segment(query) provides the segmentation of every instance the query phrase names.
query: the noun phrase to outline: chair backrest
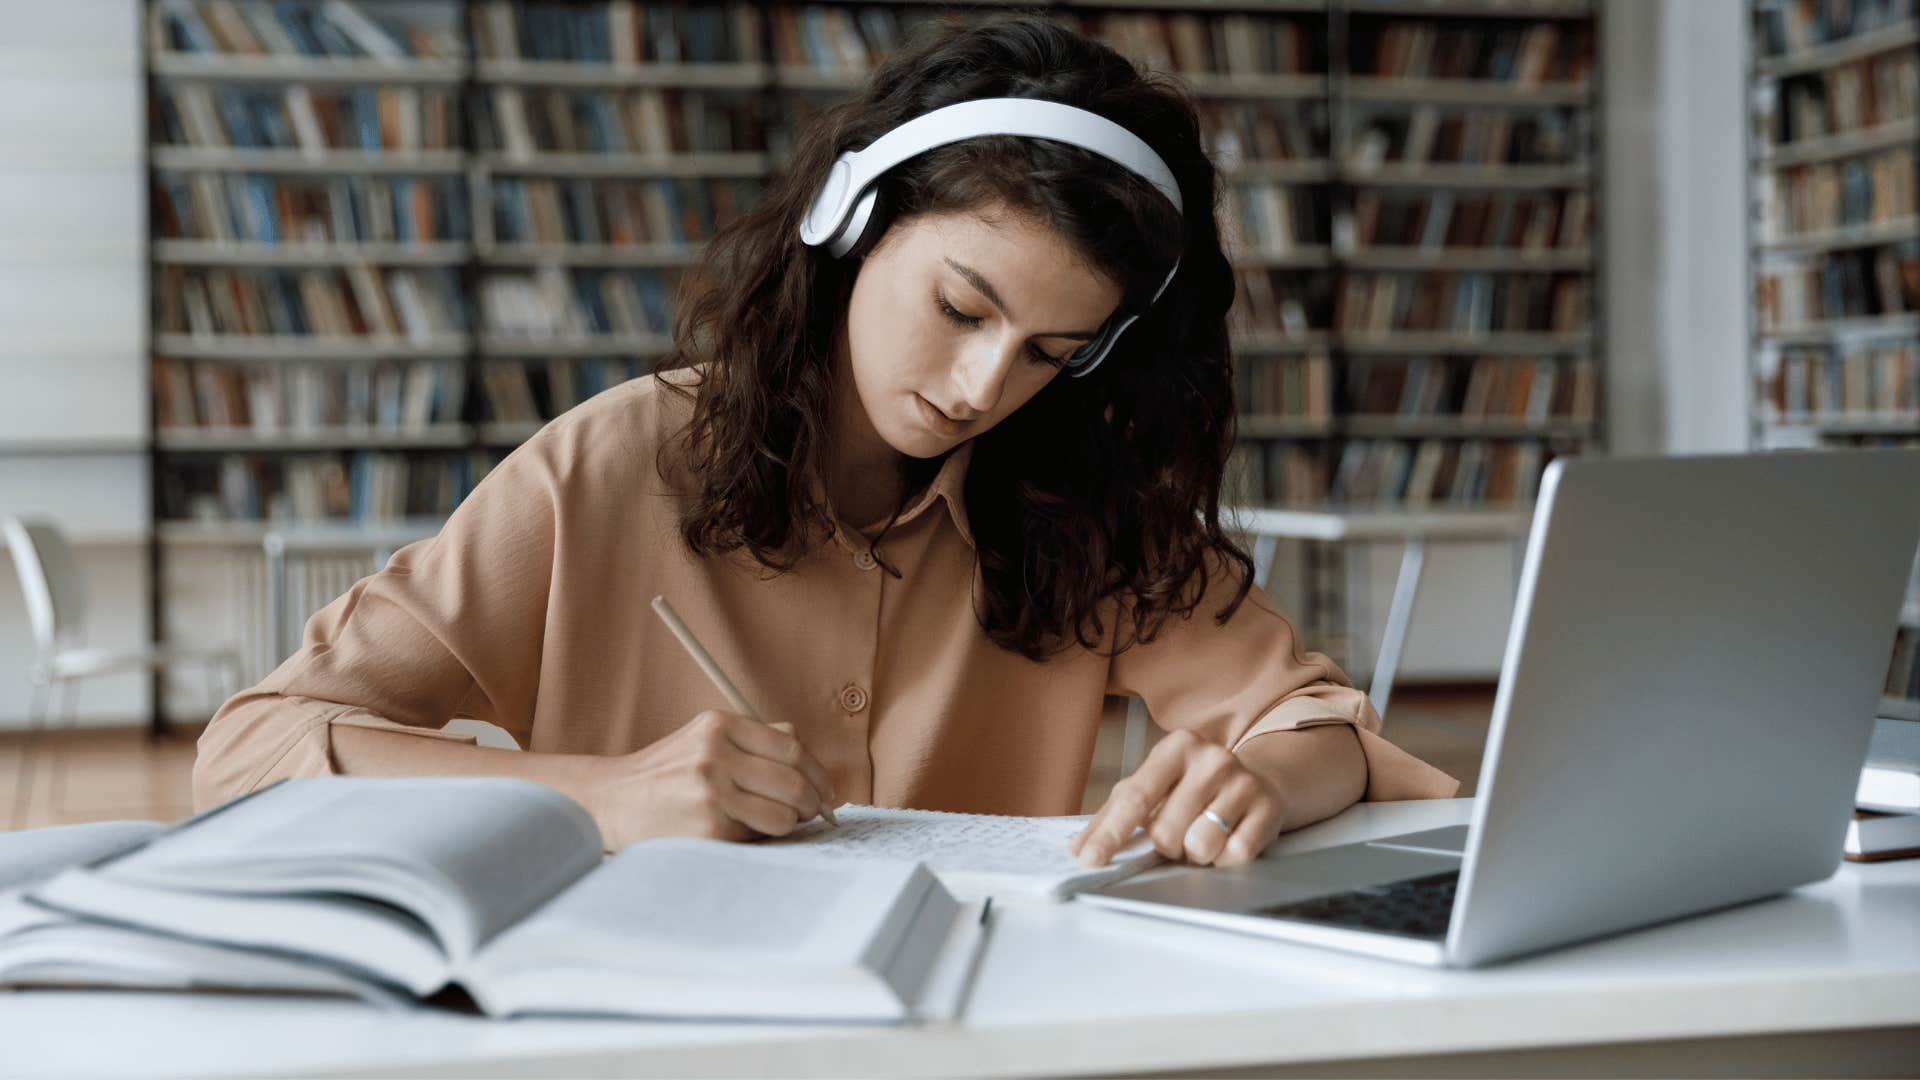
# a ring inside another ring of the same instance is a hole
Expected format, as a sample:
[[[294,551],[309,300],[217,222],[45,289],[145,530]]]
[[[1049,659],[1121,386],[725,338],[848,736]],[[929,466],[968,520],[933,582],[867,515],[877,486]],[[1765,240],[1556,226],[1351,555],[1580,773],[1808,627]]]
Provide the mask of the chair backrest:
[[[77,637],[84,620],[85,588],[76,558],[57,527],[44,520],[10,517],[0,518],[0,532],[4,534],[20,582],[34,636],[43,658],[53,653],[66,640]]]

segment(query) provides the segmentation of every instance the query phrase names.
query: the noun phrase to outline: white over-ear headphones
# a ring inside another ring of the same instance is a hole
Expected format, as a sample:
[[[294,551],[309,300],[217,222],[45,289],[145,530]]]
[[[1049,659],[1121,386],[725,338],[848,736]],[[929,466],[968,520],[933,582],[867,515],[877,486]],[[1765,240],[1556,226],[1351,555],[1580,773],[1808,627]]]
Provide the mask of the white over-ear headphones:
[[[825,245],[834,257],[844,257],[860,243],[877,201],[877,178],[899,163],[938,146],[973,137],[1003,135],[1045,138],[1078,146],[1111,159],[1154,184],[1180,212],[1183,206],[1176,179],[1162,159],[1140,138],[1113,121],[1092,112],[1058,102],[1027,98],[987,98],[957,103],[928,112],[887,132],[863,149],[841,153],[809,207],[800,227],[801,241],[811,246]],[[1139,316],[1137,312],[1107,323],[1096,337],[1077,348],[1064,363],[1070,375],[1078,378],[1091,372],[1105,357],[1121,333]],[[1147,306],[1163,293],[1179,267],[1177,260]]]

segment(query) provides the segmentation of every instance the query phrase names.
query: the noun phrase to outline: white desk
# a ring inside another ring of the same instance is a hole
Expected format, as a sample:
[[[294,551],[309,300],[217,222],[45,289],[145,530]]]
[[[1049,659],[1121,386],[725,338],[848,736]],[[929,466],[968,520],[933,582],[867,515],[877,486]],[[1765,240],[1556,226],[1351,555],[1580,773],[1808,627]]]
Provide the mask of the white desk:
[[[264,1074],[954,1076],[1167,1072],[1240,1068],[1328,1075],[1348,1063],[1373,1071],[1541,1074],[1575,1063],[1590,1075],[1662,1068],[1669,1072],[1905,1073],[1920,1062],[1920,862],[1843,867],[1836,877],[1787,896],[1475,972],[1434,971],[1080,907],[999,904],[965,1021],[954,1027],[910,1029],[672,1024],[592,1020],[493,1021],[443,1013],[388,1014],[342,1000],[46,991],[0,993],[0,1073],[113,1076]],[[1466,820],[1469,801],[1365,805],[1280,842],[1293,849]],[[1629,1046],[1663,1039],[1714,1041]],[[1396,1063],[1414,1055],[1457,1055]]]

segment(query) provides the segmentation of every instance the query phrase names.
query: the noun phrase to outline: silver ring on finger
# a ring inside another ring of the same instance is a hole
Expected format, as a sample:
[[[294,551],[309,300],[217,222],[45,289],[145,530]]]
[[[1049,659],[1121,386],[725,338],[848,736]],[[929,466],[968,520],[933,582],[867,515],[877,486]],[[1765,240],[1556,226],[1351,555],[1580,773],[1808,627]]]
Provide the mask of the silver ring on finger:
[[[1201,812],[1202,816],[1230,835],[1236,826],[1210,807]]]

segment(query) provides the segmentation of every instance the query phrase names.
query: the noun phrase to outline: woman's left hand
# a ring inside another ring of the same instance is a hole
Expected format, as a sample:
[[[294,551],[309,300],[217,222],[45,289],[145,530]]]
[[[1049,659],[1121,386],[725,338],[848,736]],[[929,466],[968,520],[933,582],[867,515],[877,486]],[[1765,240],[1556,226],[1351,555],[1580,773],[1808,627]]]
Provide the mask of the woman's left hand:
[[[1186,731],[1173,731],[1160,741],[1132,775],[1122,779],[1086,827],[1069,841],[1069,849],[1087,866],[1102,866],[1131,840],[1136,828],[1144,825],[1161,855],[1199,865],[1233,866],[1254,859],[1278,836],[1284,816],[1284,798],[1278,782],[1251,769],[1229,750]]]

